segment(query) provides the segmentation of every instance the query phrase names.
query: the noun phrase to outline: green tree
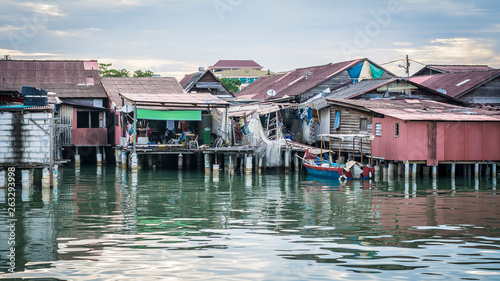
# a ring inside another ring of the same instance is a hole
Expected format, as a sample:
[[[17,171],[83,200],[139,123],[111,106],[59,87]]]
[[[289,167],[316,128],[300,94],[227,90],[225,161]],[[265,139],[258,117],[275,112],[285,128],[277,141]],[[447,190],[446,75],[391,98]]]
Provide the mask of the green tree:
[[[239,86],[242,84],[240,80],[238,79],[219,78],[219,79],[221,82],[226,88],[227,89],[233,93],[235,93],[239,91]]]
[[[140,69],[135,71],[134,72],[133,77],[151,77],[155,76],[154,72],[150,70],[143,71]]]
[[[107,64],[103,63],[99,63],[99,73],[101,77],[130,77],[130,73],[128,70],[124,69],[118,70],[108,68],[113,65],[111,63]]]

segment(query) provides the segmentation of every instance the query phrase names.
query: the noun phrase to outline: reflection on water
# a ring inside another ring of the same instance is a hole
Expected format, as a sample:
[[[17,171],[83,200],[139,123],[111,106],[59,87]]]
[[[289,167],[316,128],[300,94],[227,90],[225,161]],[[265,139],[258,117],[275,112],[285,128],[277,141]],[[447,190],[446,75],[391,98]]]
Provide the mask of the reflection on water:
[[[427,280],[439,279],[500,280],[500,215],[498,211],[500,198],[496,191],[496,179],[451,178],[378,181],[339,181],[294,174],[285,175],[275,174],[252,175],[221,173],[214,176],[196,172],[160,171],[140,171],[134,173],[115,167],[82,167],[78,169],[60,168],[57,189],[19,189],[16,205],[16,274],[7,274],[8,264],[7,196],[4,190],[0,190],[0,267],[1,277],[35,278],[39,277],[86,280],[105,279],[151,279],[155,278],[267,280],[396,279],[401,278]]]

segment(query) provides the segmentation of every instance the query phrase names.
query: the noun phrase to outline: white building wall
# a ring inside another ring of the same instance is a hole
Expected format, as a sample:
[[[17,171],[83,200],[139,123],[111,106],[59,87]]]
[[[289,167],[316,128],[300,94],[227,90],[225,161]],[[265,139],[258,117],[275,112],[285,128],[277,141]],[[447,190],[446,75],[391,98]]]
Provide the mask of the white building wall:
[[[38,120],[52,118],[51,112],[41,113],[36,113],[26,112],[17,116],[21,117],[20,121],[15,122],[16,113],[8,112],[0,112],[0,165],[24,164],[28,165],[45,164],[49,164],[50,154],[50,135],[49,133],[51,129],[49,120]]]

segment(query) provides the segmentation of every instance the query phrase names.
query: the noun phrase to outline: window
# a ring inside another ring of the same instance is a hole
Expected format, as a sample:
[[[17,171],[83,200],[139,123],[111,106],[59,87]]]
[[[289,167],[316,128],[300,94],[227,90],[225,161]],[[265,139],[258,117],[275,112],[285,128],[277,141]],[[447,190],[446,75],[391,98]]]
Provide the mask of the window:
[[[382,124],[380,123],[375,123],[375,136],[382,136]]]
[[[399,137],[399,123],[395,123],[395,137]]]
[[[367,119],[365,118],[360,118],[360,125],[359,130],[362,131],[367,131]]]
[[[90,112],[88,111],[77,111],[77,128],[98,128],[100,127],[99,112],[95,111]]]

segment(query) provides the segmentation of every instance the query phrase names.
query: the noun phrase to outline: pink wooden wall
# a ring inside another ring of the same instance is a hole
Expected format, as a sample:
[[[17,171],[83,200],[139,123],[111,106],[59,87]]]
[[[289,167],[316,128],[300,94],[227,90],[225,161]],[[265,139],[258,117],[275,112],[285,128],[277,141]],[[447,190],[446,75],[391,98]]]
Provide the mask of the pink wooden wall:
[[[436,122],[437,127],[435,148],[437,152],[436,159],[433,159],[429,151],[433,145],[429,139],[429,126],[432,126],[432,122],[426,121],[409,121],[405,122],[395,118],[388,117],[384,118],[373,118],[373,134],[375,134],[375,123],[382,123],[382,137],[376,136],[373,142],[373,156],[382,157],[387,160],[402,161],[427,161],[428,165],[436,165],[438,161],[500,161],[500,122]],[[395,123],[399,122],[399,137],[395,137]]]
[[[75,108],[73,111],[73,145],[83,146],[106,145],[108,144],[107,139],[107,128],[77,128],[77,111]]]

